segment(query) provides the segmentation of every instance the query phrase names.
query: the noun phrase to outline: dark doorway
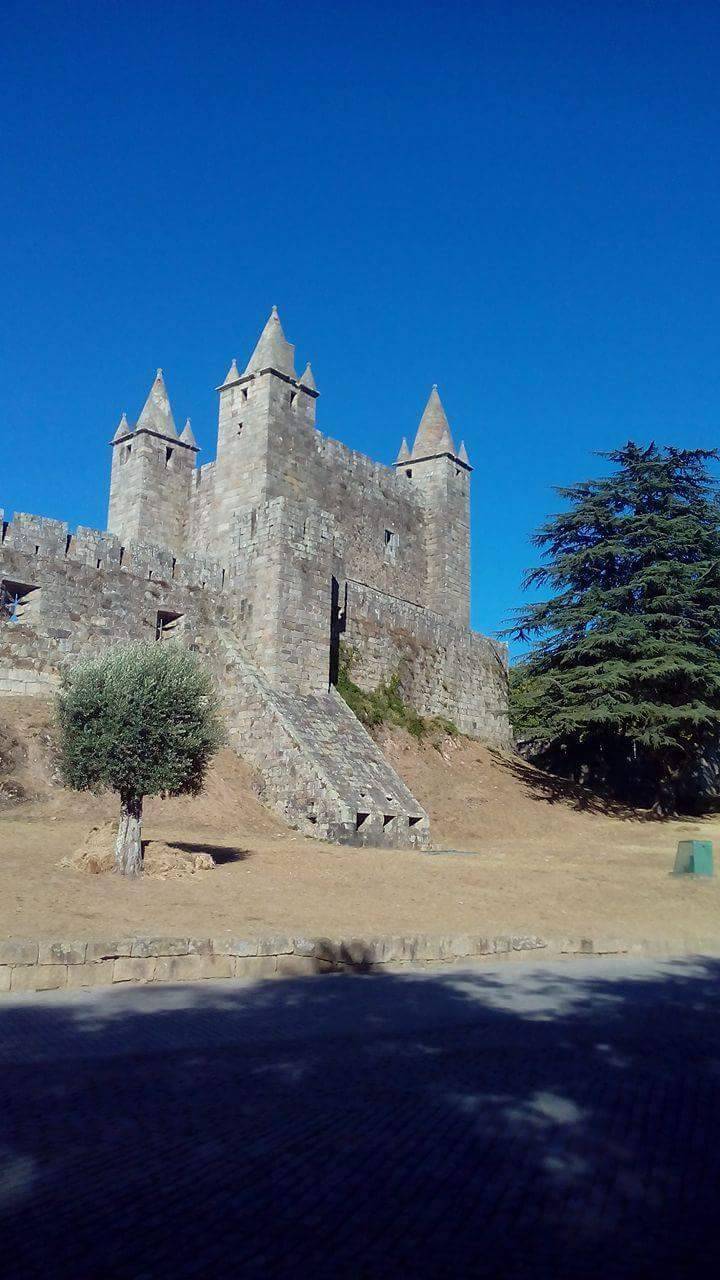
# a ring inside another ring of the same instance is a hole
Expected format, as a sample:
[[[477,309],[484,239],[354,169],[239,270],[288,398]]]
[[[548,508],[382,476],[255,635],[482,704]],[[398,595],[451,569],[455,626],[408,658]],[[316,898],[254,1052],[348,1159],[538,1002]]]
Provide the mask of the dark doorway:
[[[340,639],[346,628],[347,594],[347,585],[344,589],[343,598],[341,605],[340,583],[333,575],[331,583],[331,610],[329,684],[336,687],[339,677],[340,647]]]

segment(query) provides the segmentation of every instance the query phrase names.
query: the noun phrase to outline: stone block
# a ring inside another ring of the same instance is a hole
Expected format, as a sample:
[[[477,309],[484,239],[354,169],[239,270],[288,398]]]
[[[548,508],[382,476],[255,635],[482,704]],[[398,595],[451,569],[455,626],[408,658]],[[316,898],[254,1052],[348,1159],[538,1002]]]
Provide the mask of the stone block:
[[[293,950],[294,954],[300,957],[313,957],[316,953],[316,940],[303,937],[293,938]]]
[[[5,939],[0,941],[0,964],[17,966],[30,965],[36,965],[38,961],[39,948],[38,943],[28,940]]]
[[[163,956],[179,956],[188,954],[189,942],[188,938],[156,937],[154,938],[137,938],[133,940],[131,952],[131,956],[143,958]]]
[[[228,978],[235,976],[233,957],[204,954],[189,954],[174,956],[162,956],[157,958],[155,963],[154,980],[160,982],[179,982],[199,979]]]
[[[53,964],[80,965],[85,964],[87,944],[83,942],[73,942],[58,941],[54,942],[40,942],[39,947],[39,965]]]
[[[208,938],[190,938],[188,941],[188,954],[194,955],[211,956],[214,952],[214,947],[213,940]]]
[[[86,950],[86,963],[95,962],[118,957],[130,956],[133,942],[132,937],[122,939],[110,939],[88,942]]]
[[[153,957],[118,957],[113,962],[113,973],[112,978],[113,982],[148,982],[153,981],[156,961]]]
[[[313,975],[318,972],[316,960],[312,957],[293,954],[282,954],[277,956],[275,972],[276,976],[288,977]]]
[[[105,959],[79,965],[69,965],[67,972],[67,987],[74,988],[108,985],[113,982],[113,975],[114,963],[113,959]]]
[[[240,957],[253,957],[258,955],[258,943],[257,939],[240,939],[232,938],[230,939],[215,939],[213,944],[215,955],[226,955]]]
[[[545,948],[547,944],[544,940],[536,936],[530,935],[526,936],[513,936],[511,940],[512,949],[516,951],[539,949]]]
[[[276,973],[277,961],[276,955],[270,956],[250,956],[246,957],[238,956],[234,958],[234,976],[240,978],[258,980],[274,977]]]
[[[12,967],[8,965],[2,965],[0,968],[0,992],[5,992],[10,990]]]
[[[259,939],[257,945],[257,954],[260,956],[276,956],[282,954],[291,954],[293,950],[293,939],[283,935],[275,935]]]
[[[67,979],[67,966],[61,964],[45,965],[21,966],[13,967],[11,978],[11,991],[37,991],[57,989],[65,986]]]

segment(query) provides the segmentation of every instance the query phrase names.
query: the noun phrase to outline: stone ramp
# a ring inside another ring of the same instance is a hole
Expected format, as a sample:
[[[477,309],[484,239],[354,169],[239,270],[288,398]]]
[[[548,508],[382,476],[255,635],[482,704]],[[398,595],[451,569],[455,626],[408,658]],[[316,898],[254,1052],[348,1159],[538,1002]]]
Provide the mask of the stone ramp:
[[[230,745],[261,774],[263,799],[292,826],[310,835],[340,843],[392,847],[426,847],[429,837],[429,821],[426,813],[335,689],[325,694],[302,695],[275,689],[232,643],[225,642],[218,676],[226,712]]]

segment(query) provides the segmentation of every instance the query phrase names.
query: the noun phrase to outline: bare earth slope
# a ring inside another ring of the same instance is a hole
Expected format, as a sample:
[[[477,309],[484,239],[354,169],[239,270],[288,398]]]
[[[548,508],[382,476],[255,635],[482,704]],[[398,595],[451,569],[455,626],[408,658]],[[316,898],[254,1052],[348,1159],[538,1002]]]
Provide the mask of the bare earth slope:
[[[563,785],[509,755],[494,754],[468,739],[444,739],[440,750],[397,732],[384,736],[383,746],[398,771],[430,813],[435,848],[462,852],[438,854],[344,849],[309,840],[289,831],[259,802],[254,773],[229,751],[220,752],[201,797],[147,801],[145,837],[212,853],[218,863],[215,871],[186,879],[129,884],[113,876],[86,876],[58,865],[81,845],[92,826],[115,816],[116,798],[72,794],[60,788],[54,775],[50,706],[32,698],[0,701],[0,936],[99,937],[122,932],[213,936],[273,931],[338,936],[414,932],[537,933],[556,936],[606,936],[680,946],[720,941],[719,883],[670,878],[676,840],[694,834],[708,839],[720,834],[718,821],[657,823],[640,813],[607,812],[589,793]]]

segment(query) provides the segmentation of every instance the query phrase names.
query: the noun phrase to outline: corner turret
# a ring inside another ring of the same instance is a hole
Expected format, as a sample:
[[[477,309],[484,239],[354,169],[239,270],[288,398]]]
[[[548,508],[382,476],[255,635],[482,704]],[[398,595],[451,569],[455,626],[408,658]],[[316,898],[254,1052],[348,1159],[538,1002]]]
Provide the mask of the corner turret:
[[[178,435],[162,371],[158,369],[149,393],[135,426],[131,426],[124,413],[111,443],[113,448],[108,523],[108,530],[125,541],[137,541],[178,549],[184,545],[191,479],[198,448],[188,422],[182,436]]]
[[[435,383],[419,422],[411,453],[404,438],[394,467],[410,481],[426,511],[427,597],[429,607],[463,626],[469,626],[470,603],[470,464],[464,445],[457,452],[447,417]]]

